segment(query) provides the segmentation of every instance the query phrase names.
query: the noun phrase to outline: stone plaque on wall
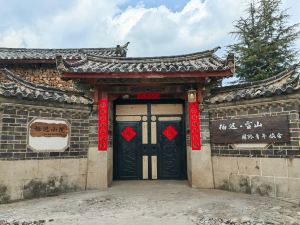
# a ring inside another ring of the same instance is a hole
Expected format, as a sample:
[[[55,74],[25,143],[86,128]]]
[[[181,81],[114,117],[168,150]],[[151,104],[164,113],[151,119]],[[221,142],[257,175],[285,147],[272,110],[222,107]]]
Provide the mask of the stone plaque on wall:
[[[30,124],[30,135],[33,137],[66,137],[68,134],[68,128],[67,124],[63,123],[51,123],[39,122],[35,122]]]
[[[69,123],[64,120],[60,119],[35,119],[30,122],[28,129],[28,147],[36,151],[63,151],[69,147],[70,129]]]
[[[270,116],[251,118],[235,119],[231,119],[215,121],[211,121],[211,142],[221,144],[246,143],[278,143],[289,142],[290,138],[289,133],[289,123],[288,116],[284,115],[279,116]]]

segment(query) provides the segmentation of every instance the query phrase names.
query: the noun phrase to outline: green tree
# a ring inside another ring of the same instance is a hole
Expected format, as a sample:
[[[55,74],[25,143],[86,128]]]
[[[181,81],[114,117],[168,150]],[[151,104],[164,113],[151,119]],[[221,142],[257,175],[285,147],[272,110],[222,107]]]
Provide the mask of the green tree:
[[[286,10],[281,10],[281,0],[256,0],[249,4],[246,10],[247,16],[234,22],[234,31],[230,32],[238,39],[238,43],[230,46],[229,51],[234,52],[236,56],[236,69],[237,77],[244,81],[252,81],[264,79],[273,76],[282,71],[295,62],[297,52],[294,47],[295,40],[299,37],[299,32],[297,29],[298,24],[289,25],[288,22],[289,16]]]

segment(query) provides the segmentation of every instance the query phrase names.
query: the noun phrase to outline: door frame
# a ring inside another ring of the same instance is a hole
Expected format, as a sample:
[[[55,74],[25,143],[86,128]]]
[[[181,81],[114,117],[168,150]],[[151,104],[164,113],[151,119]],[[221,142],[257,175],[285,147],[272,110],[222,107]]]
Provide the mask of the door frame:
[[[181,156],[180,160],[182,166],[180,176],[177,180],[186,180],[187,178],[187,155],[186,134],[186,104],[184,100],[180,99],[170,99],[148,100],[126,99],[118,99],[113,102],[113,150],[118,148],[118,145],[116,141],[114,141],[114,137],[116,137],[116,105],[138,104],[147,104],[147,111],[149,116],[149,109],[148,105],[151,104],[174,104],[178,103],[183,105],[182,123],[181,127],[183,134],[182,133],[183,138],[182,143]],[[116,175],[115,172],[118,168],[117,161],[118,163],[118,158],[116,154],[115,155],[116,151],[113,151],[113,180],[116,180]],[[151,135],[151,132],[149,132],[150,126],[148,126],[148,135]],[[148,171],[151,171],[150,165],[148,162]],[[142,176],[140,179],[143,180]],[[121,178],[117,178],[119,181],[120,179]],[[173,178],[169,178],[169,180],[172,179]]]

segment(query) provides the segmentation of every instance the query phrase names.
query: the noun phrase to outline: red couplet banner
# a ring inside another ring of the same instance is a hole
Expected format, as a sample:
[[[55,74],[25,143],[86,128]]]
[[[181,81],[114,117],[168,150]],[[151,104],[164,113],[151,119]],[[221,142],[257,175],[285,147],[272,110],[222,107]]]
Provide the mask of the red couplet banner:
[[[189,103],[189,114],[190,130],[190,134],[191,144],[192,150],[201,150],[200,131],[200,126],[199,111],[199,107],[198,102],[193,102],[195,103]]]
[[[98,103],[98,150],[101,151],[107,151],[108,147],[108,100],[100,100]]]

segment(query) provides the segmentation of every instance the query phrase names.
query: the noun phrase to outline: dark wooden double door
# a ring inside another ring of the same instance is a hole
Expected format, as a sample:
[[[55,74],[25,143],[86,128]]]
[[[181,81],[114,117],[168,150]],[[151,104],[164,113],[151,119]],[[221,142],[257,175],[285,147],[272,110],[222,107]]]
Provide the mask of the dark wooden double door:
[[[115,110],[114,133],[114,179],[186,179],[186,157],[184,119],[184,108],[182,103],[140,103],[132,104],[125,103],[121,104],[116,104]]]

